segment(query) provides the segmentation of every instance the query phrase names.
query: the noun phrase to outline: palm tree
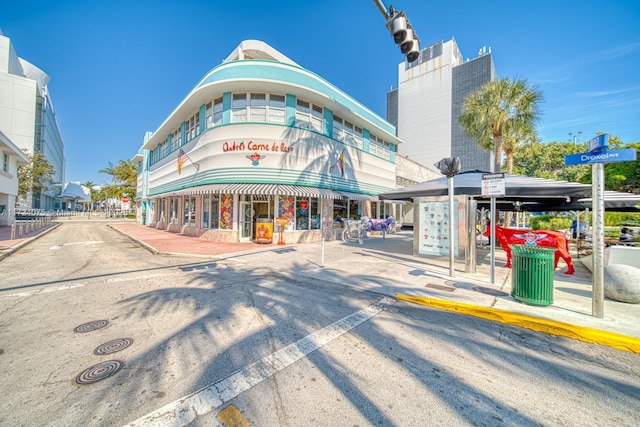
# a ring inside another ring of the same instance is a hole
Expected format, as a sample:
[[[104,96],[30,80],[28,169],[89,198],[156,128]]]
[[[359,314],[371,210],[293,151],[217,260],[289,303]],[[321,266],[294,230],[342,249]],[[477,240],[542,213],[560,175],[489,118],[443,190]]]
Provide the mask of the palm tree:
[[[514,122],[506,131],[503,135],[503,150],[506,156],[506,173],[513,174],[514,157],[513,155],[516,149],[524,143],[535,143],[539,142],[536,130],[532,122]]]
[[[478,90],[469,95],[465,100],[459,122],[467,134],[475,138],[480,146],[486,150],[493,150],[495,154],[494,165],[494,172],[501,171],[502,155],[506,135],[507,151],[512,154],[516,144],[515,140],[520,138],[531,139],[535,133],[535,125],[539,118],[539,104],[543,100],[541,91],[535,86],[530,85],[527,80],[521,80],[505,78],[486,83]]]
[[[112,182],[115,182],[116,177],[115,174],[115,170],[114,166],[112,162],[108,162],[108,166],[104,169],[99,170],[98,173],[104,173],[112,176]]]

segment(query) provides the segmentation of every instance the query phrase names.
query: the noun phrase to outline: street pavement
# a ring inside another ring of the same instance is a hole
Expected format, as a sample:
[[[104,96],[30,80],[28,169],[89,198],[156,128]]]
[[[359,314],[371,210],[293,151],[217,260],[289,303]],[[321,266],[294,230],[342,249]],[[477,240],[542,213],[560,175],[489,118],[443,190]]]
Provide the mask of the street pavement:
[[[465,273],[464,260],[455,260],[454,276],[450,276],[449,257],[413,256],[413,231],[402,231],[384,236],[374,234],[365,239],[363,244],[334,241],[279,245],[276,239],[270,244],[219,242],[167,232],[120,219],[107,221],[110,227],[128,236],[150,251],[161,256],[180,254],[213,259],[232,259],[250,266],[269,266],[283,276],[294,278],[312,277],[340,283],[355,289],[373,292],[437,309],[456,312],[546,333],[598,344],[640,354],[640,304],[630,304],[604,299],[604,318],[593,317],[593,306],[591,274],[574,256],[575,274],[565,275],[566,264],[561,260],[554,274],[554,288],[553,303],[547,306],[529,305],[518,301],[511,296],[511,270],[505,267],[505,253],[500,249],[496,249],[492,283],[490,252],[486,246],[477,247],[477,265],[475,273]],[[58,220],[50,225],[14,240],[10,240],[10,227],[0,227],[0,261],[38,237],[67,222],[89,220],[81,216]]]

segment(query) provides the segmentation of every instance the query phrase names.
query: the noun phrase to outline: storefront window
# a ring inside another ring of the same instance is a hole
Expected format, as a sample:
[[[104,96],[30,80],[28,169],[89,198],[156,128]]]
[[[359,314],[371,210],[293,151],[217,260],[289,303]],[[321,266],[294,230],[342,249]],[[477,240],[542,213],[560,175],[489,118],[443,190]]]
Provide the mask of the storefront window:
[[[282,194],[279,198],[279,217],[286,217],[289,222],[289,227],[295,223],[296,206],[295,205],[295,197],[291,196],[282,196]]]
[[[158,205],[158,215],[157,213],[158,222],[165,222],[166,220],[166,199],[162,198],[158,201],[157,207]]]
[[[319,199],[315,198],[309,199],[310,205],[309,209],[310,219],[310,229],[314,230],[321,229],[321,218],[319,206],[320,206]]]
[[[210,200],[210,196],[204,196],[203,199],[203,209],[201,223],[201,228],[205,229],[209,228],[210,209],[210,205],[209,200]]]
[[[370,217],[374,219],[377,219],[378,217],[378,202],[371,202],[371,213]]]
[[[296,230],[300,230],[302,231],[314,229],[320,229],[320,216],[318,212],[318,198],[311,198],[301,197],[296,199]]]
[[[347,218],[348,210],[348,204],[347,206],[348,201],[344,199],[335,199],[334,202],[333,211],[334,227],[342,227],[342,224],[339,219],[343,219]]]
[[[220,225],[219,223],[220,201],[219,197],[213,194],[210,199],[210,219],[209,228],[214,229],[218,229]]]
[[[182,225],[193,227],[195,226],[195,197],[185,197],[184,200],[183,221]]]
[[[233,196],[230,194],[225,194],[220,197],[220,228],[230,230],[233,228]]]
[[[349,218],[358,220],[359,219],[363,216],[363,205],[362,201],[350,200],[349,203]]]
[[[169,213],[170,223],[174,224],[177,222],[178,210],[178,198],[176,197],[172,197],[171,199],[170,197],[170,202]]]

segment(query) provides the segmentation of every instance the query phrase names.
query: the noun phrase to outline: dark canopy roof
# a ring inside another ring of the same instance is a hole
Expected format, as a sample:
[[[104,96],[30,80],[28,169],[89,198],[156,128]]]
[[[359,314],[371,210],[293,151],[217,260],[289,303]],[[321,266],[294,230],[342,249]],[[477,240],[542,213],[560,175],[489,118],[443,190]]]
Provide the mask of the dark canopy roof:
[[[515,175],[505,174],[505,196],[500,198],[503,201],[547,201],[555,199],[565,200],[569,198],[575,200],[591,196],[591,185]],[[444,176],[439,178],[386,192],[379,195],[380,200],[392,199],[397,200],[411,200],[416,197],[443,196],[448,194],[448,178]],[[458,174],[454,176],[454,195],[467,195],[482,199],[482,175],[489,172],[473,171]]]
[[[496,198],[497,208],[501,210],[519,210],[537,212],[579,210],[592,209],[592,185],[507,174],[505,174],[505,196]],[[379,195],[380,200],[412,200],[417,197],[444,196],[448,195],[448,178],[444,176],[439,178],[386,192]],[[488,207],[491,198],[482,195],[482,175],[489,172],[473,171],[458,174],[454,176],[454,195],[467,195],[477,199],[479,207]],[[640,212],[640,195],[610,191],[604,191],[605,210],[614,211],[621,211]]]

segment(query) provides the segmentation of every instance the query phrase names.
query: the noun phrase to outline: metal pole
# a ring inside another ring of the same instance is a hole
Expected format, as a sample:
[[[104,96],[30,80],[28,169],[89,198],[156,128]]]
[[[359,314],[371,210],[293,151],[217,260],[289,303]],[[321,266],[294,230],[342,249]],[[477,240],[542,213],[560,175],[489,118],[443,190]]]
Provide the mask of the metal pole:
[[[325,245],[325,241],[324,236],[322,240],[321,255],[321,267],[324,267],[324,261]]]
[[[593,258],[592,283],[592,315],[599,318],[604,318],[604,205],[603,201],[604,193],[604,163],[596,163],[592,165],[592,195],[593,205],[592,209],[593,221],[592,246],[593,250],[592,254]]]
[[[465,267],[465,273],[476,274],[476,246],[477,242],[476,227],[476,218],[477,202],[469,198],[467,201],[467,237]]]
[[[496,283],[495,282],[495,243],[496,221],[495,214],[496,206],[495,197],[491,197],[490,210],[490,223],[491,227],[490,236],[490,279],[492,284]]]
[[[456,276],[455,275],[454,260],[454,245],[455,241],[454,234],[455,229],[454,227],[455,223],[454,204],[454,189],[453,176],[449,176],[448,179],[449,208],[449,269],[450,273],[448,274],[452,277]]]
[[[374,3],[386,21],[387,20],[389,19],[389,15],[384,5],[381,0],[373,0]]]

